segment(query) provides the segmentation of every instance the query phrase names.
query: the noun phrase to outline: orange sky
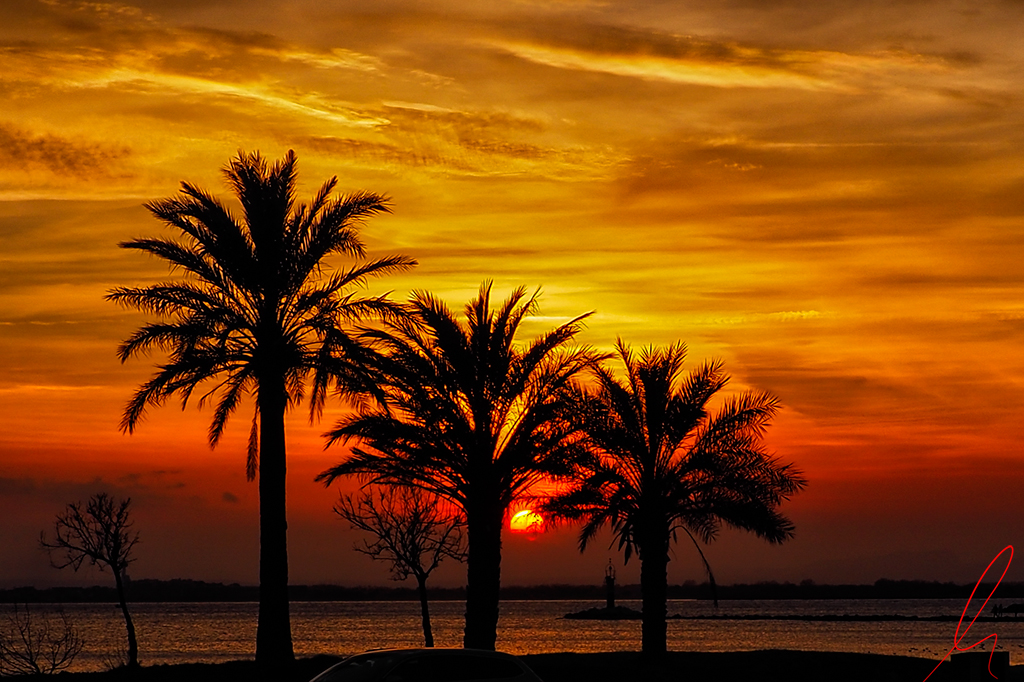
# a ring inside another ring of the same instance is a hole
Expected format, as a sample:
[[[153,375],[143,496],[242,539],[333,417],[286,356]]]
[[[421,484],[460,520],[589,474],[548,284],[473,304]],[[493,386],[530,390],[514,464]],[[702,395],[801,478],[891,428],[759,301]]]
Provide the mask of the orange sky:
[[[395,214],[372,220],[364,235],[373,254],[404,253],[421,262],[413,272],[379,283],[402,299],[414,288],[429,289],[459,308],[488,277],[503,296],[515,286],[542,287],[542,316],[525,328],[531,334],[593,309],[583,341],[608,350],[618,335],[636,346],[685,340],[693,362],[719,356],[740,388],[769,389],[786,407],[767,437],[774,452],[804,469],[810,486],[784,509],[796,521],[797,538],[779,548],[730,532],[706,551],[721,583],[762,580],[870,582],[882,577],[972,581],[1003,546],[1024,540],[1020,414],[1024,411],[1024,42],[1024,6],[1011,1],[827,2],[508,0],[321,2],[314,0],[145,0],[132,4],[56,0],[0,2],[0,534],[0,585],[63,583],[76,578],[49,568],[36,539],[64,504],[102,490],[133,497],[142,541],[132,576],[256,582],[256,487],[243,479],[247,413],[239,414],[216,452],[204,444],[209,412],[156,409],[134,437],[116,431],[121,408],[152,367],[142,360],[118,365],[114,347],[144,319],[101,300],[109,289],[164,279],[162,264],[116,248],[118,240],[162,233],[141,203],[173,194],[184,179],[225,194],[219,170],[238,149],[298,153],[304,196],[333,174],[344,188],[388,193]],[[329,511],[339,491],[321,489],[311,478],[342,455],[322,450],[321,431],[298,412],[290,425],[290,541],[292,582],[384,583],[384,568],[349,550],[355,538]],[[598,543],[580,558],[571,530],[505,538],[505,583],[597,582],[612,555],[627,582],[637,571]],[[669,570],[672,582],[702,577],[694,551],[683,544]],[[447,567],[439,582],[461,583],[460,566]],[[1013,566],[1007,579],[1024,580],[1024,567]]]

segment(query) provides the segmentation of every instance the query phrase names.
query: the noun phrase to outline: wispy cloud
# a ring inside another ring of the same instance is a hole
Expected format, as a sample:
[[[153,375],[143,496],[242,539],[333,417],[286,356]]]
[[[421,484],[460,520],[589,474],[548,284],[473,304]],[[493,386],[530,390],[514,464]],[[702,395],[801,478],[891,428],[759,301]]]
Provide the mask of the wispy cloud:
[[[610,54],[592,53],[556,47],[518,43],[496,43],[492,46],[526,60],[555,68],[596,72],[639,79],[715,87],[790,88],[809,90],[834,90],[847,89],[845,85],[816,76],[750,62],[726,64],[639,54]]]
[[[285,62],[296,62],[319,69],[338,69],[371,72],[379,71],[384,67],[383,63],[379,58],[344,49],[338,48],[319,53],[290,48],[269,49],[269,48],[254,47],[249,50],[250,54],[268,57]]]
[[[927,54],[896,46],[880,50],[848,51],[771,46],[608,25],[557,23],[509,31],[503,36],[480,39],[480,44],[533,63],[564,70],[600,73],[649,81],[724,88],[783,89],[832,92],[853,92],[900,85],[920,88],[922,77],[941,75],[947,80],[953,72],[977,65],[978,59],[970,53]]]
[[[56,174],[70,174],[82,177],[107,177],[116,173],[115,168],[118,163],[130,155],[130,150],[124,146],[74,140],[59,135],[44,133],[35,133],[0,122],[0,168],[8,171],[23,172],[38,169],[45,169]]]
[[[335,124],[358,127],[376,126],[387,123],[386,119],[363,115],[355,111],[327,103],[315,95],[310,95],[300,98],[289,98],[275,92],[273,88],[258,83],[234,84],[186,76],[138,71],[131,69],[117,69],[75,82],[76,87],[101,89],[116,86],[127,91],[159,91],[162,95],[173,94],[193,94],[232,99],[243,100],[285,113],[318,119]]]

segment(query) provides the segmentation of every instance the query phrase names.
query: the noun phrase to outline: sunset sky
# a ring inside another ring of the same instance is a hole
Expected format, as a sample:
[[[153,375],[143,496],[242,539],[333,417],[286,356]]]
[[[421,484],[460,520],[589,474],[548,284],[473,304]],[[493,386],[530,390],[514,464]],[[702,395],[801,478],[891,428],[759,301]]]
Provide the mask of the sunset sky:
[[[525,327],[530,335],[592,310],[582,341],[608,351],[618,336],[636,347],[685,341],[692,364],[720,357],[733,378],[730,389],[771,390],[785,406],[766,438],[772,452],[805,471],[809,487],[782,508],[796,524],[796,539],[777,547],[731,531],[705,550],[720,583],[761,581],[872,582],[882,577],[972,582],[1005,544],[1024,545],[1024,50],[1024,3],[1007,1],[672,0],[140,0],[131,4],[61,0],[3,0],[0,14],[0,587],[110,581],[106,574],[52,570],[37,540],[65,504],[102,490],[132,499],[141,539],[131,577],[257,582],[257,487],[245,481],[245,445],[252,407],[241,409],[216,451],[205,444],[210,411],[168,403],[129,437],[117,431],[123,405],[160,357],[119,364],[115,346],[146,319],[102,300],[110,289],[172,277],[161,262],[116,247],[133,237],[169,235],[142,203],[174,194],[183,179],[227,196],[220,170],[238,150],[298,154],[303,199],[334,174],[345,191],[364,189],[390,195],[394,214],[372,219],[363,233],[372,256],[402,253],[420,261],[417,269],[373,284],[400,299],[426,288],[459,309],[488,278],[501,298],[518,285],[541,290],[541,314]],[[385,568],[350,550],[357,537],[330,510],[342,488],[323,489],[312,477],[345,456],[320,438],[343,408],[336,402],[316,425],[301,408],[289,420],[289,540],[292,583],[387,584]],[[638,567],[606,547],[607,535],[580,556],[571,527],[549,533],[505,535],[502,579],[507,584],[599,582],[611,557],[623,582],[637,581]],[[679,544],[669,581],[703,578],[695,549]],[[436,584],[461,585],[465,570],[455,564],[439,572]],[[1006,578],[1024,580],[1024,556]]]

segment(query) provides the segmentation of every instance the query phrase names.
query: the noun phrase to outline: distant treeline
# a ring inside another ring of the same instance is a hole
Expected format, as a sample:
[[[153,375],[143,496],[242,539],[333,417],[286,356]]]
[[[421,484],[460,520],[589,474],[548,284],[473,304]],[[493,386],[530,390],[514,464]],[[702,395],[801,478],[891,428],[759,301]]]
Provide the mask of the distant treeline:
[[[718,586],[717,595],[720,600],[747,599],[900,599],[945,598],[966,599],[974,588],[974,584],[963,584],[881,579],[870,585],[828,585],[805,581],[798,584],[773,582]],[[210,583],[185,579],[165,580],[131,580],[128,589],[129,600],[137,602],[258,602],[258,587],[235,584]],[[293,585],[289,588],[291,601],[413,601],[418,599],[415,589],[403,587],[348,587],[332,585]],[[0,590],[0,603],[115,603],[117,599],[114,588],[96,586],[92,587],[58,587],[42,589],[27,587]],[[540,585],[536,586],[502,586],[501,593],[502,600],[590,600],[604,602],[606,595],[604,585]],[[668,599],[712,599],[709,584],[688,581],[668,588]],[[464,601],[465,588],[438,588],[430,589],[430,599],[440,601]],[[994,599],[1024,599],[1024,583],[1004,583],[998,586]],[[620,600],[640,599],[640,586],[635,584],[616,586],[616,598]],[[993,584],[983,584],[975,595],[984,599],[992,590]]]

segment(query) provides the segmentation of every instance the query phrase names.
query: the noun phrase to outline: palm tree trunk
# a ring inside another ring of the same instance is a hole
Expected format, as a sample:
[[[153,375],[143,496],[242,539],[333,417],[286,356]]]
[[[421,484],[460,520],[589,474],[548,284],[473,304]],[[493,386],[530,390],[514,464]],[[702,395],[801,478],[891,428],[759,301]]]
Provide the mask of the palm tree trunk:
[[[467,510],[468,551],[467,556],[467,579],[464,648],[494,650],[496,643],[496,631],[499,614],[501,539],[503,512],[492,499]]]
[[[129,668],[135,668],[139,666],[138,655],[138,648],[135,628],[127,605],[123,577],[121,573],[117,568],[112,566],[115,579],[115,584],[120,608],[122,612],[125,622],[127,634],[128,652],[128,660],[127,664]]]
[[[289,612],[286,504],[286,468],[284,419],[286,403],[283,381],[279,378],[275,381],[261,379],[258,396],[260,415],[259,492],[260,504],[260,572],[259,611],[256,641],[256,661],[272,671],[278,671],[294,661]]]
[[[420,599],[422,624],[425,642],[425,647],[433,647],[434,643],[429,612],[426,584],[427,576],[418,574],[416,575],[419,599]]]
[[[650,534],[640,553],[641,568],[642,618],[642,654],[649,659],[663,656],[667,650],[667,576],[668,554],[668,531],[664,535]]]

